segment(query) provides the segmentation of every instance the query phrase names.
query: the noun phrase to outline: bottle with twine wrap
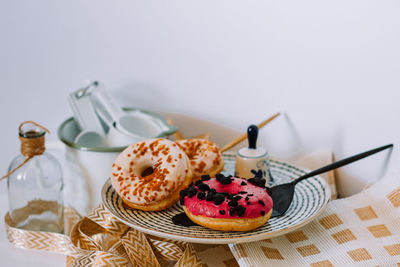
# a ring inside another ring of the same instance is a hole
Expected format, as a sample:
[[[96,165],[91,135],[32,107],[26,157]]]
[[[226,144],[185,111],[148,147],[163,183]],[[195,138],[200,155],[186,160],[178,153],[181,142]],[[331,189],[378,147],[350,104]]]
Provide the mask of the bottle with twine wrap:
[[[9,212],[13,225],[18,228],[27,230],[55,232],[61,233],[64,231],[63,196],[62,190],[63,184],[61,166],[57,160],[51,155],[45,151],[45,135],[48,130],[44,127],[32,121],[25,121],[19,125],[19,136],[21,143],[21,154],[14,158],[9,167],[9,173],[2,178],[8,177],[8,190]]]

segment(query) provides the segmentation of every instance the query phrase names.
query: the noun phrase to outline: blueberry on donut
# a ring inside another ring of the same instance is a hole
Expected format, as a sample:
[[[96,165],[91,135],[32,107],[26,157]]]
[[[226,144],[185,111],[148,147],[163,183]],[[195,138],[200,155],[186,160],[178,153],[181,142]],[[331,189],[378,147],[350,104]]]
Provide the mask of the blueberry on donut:
[[[248,182],[244,179],[218,174],[215,178],[211,178],[207,175],[202,177],[202,179],[181,192],[181,203],[187,216],[195,223],[212,229],[226,231],[246,231],[254,229],[266,223],[272,214],[272,199],[268,194],[265,186],[258,186]]]
[[[224,162],[219,148],[216,144],[211,141],[205,139],[189,138],[175,141],[182,150],[186,153],[189,158],[193,176],[193,181],[199,180],[202,175],[207,175],[214,176],[222,171],[224,167]]]
[[[189,160],[185,153],[173,142],[169,140],[160,138],[158,139],[149,139],[133,144],[124,150],[117,158],[112,166],[111,181],[112,185],[125,204],[133,208],[148,211],[156,211],[165,209],[169,207],[179,200],[179,192],[185,188],[190,184],[192,178]]]

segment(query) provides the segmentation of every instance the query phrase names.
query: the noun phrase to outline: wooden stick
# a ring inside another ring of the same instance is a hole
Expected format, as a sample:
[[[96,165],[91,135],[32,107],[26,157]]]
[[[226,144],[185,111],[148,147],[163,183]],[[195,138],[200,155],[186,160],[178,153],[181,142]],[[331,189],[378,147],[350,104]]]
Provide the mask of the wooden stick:
[[[176,140],[180,140],[185,139],[185,138],[179,130],[179,128],[173,135],[173,136],[175,139]],[[167,118],[166,120],[168,124],[175,126],[176,126],[174,122],[171,118]]]
[[[226,145],[221,149],[221,153],[225,152],[226,151],[235,146],[247,138],[247,133],[245,133],[240,136]],[[272,121],[281,114],[278,112],[269,118],[265,120],[257,125],[259,129],[260,129]]]
[[[204,139],[209,140],[210,136],[210,133],[205,133],[192,137],[189,138]]]

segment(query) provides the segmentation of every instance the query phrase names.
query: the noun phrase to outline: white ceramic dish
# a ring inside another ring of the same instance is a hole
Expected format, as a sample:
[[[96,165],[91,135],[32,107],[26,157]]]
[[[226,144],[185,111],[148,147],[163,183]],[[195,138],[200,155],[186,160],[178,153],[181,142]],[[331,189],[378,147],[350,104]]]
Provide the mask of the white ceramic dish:
[[[126,208],[121,199],[112,187],[109,179],[104,185],[102,191],[102,200],[107,210],[119,220],[132,227],[145,233],[160,237],[177,240],[196,243],[219,244],[250,242],[275,237],[293,231],[306,224],[318,216],[325,208],[330,198],[330,191],[329,187],[321,177],[317,176],[299,183],[296,187],[294,198],[292,203],[286,214],[280,217],[271,219],[264,225],[254,230],[245,232],[225,232],[213,230],[200,226],[187,227],[174,225],[172,221],[173,216],[184,211],[179,203],[168,209],[163,211],[153,212],[148,212]],[[306,170],[301,169],[289,164],[276,160],[271,160],[271,173],[274,178],[274,184],[287,182],[298,176],[305,174]],[[234,168],[234,155],[224,155],[225,161],[225,174],[233,174]]]

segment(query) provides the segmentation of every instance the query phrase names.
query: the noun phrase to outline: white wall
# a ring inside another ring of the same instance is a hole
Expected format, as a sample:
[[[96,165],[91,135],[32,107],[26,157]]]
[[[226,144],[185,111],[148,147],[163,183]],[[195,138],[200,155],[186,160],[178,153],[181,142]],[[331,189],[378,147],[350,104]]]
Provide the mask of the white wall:
[[[93,79],[101,80],[117,98],[121,105],[186,113],[242,130],[250,123],[257,122],[277,111],[286,112],[287,117],[283,117],[263,130],[264,143],[273,155],[288,158],[322,148],[332,148],[337,159],[391,142],[400,144],[399,102],[400,91],[400,2],[396,0],[381,1],[367,0],[240,1],[236,0],[212,1],[208,0],[198,1],[77,0],[67,1],[37,0],[0,0],[0,114],[2,129],[0,171],[5,172],[9,161],[18,152],[17,127],[22,120],[34,120],[47,126],[54,132],[50,138],[55,139],[57,126],[71,114],[67,101],[68,94]],[[385,155],[380,155],[340,170],[342,190],[346,193],[346,177],[353,176],[367,182],[380,178]]]

